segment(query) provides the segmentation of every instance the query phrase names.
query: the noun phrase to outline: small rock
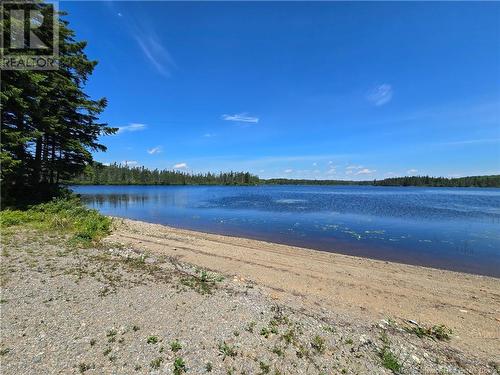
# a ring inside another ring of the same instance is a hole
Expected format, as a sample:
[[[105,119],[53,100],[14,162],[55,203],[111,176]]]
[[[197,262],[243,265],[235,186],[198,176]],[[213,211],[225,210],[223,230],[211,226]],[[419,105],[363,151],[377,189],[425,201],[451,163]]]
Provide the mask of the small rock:
[[[416,355],[412,355],[411,358],[415,363],[420,364],[421,362],[421,361]]]
[[[359,340],[361,344],[368,344],[372,342],[371,338],[366,335],[364,335],[364,334],[360,336]]]

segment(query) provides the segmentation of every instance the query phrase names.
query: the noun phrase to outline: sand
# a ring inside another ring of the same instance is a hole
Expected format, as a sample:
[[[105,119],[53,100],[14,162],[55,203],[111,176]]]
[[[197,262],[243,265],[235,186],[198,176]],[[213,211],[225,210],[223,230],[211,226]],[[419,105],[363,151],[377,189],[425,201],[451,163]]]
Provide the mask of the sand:
[[[300,305],[306,311],[330,311],[348,320],[374,325],[382,319],[392,319],[405,322],[411,320],[427,326],[444,324],[453,330],[453,340],[448,344],[453,348],[488,362],[500,362],[500,279],[489,277],[349,256],[248,239],[203,233],[125,219],[116,219],[114,231],[109,240],[151,252],[176,258],[182,261],[239,279],[255,283],[266,290],[272,298],[286,305]]]

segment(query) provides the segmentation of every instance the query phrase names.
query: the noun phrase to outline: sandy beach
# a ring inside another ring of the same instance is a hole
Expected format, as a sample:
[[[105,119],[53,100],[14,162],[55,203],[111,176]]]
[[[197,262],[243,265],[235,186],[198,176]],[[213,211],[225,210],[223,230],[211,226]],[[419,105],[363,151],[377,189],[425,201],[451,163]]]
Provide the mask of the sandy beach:
[[[348,256],[241,238],[203,233],[125,219],[116,219],[116,229],[110,240],[177,258],[186,262],[255,283],[267,289],[272,298],[290,305],[301,305],[303,309],[329,310],[349,320],[355,319],[367,323],[375,323],[383,319],[411,320],[427,325],[445,324],[453,330],[454,338],[449,345],[462,351],[489,361],[500,361],[500,280],[495,278]]]
[[[301,375],[348,374],[417,374],[496,375],[500,369],[499,346],[499,279],[370,260],[245,239],[207,234],[129,220],[114,219],[112,233],[100,241],[81,244],[69,233],[21,225],[2,228],[2,247],[0,267],[1,298],[0,365],[2,374],[247,374]]]

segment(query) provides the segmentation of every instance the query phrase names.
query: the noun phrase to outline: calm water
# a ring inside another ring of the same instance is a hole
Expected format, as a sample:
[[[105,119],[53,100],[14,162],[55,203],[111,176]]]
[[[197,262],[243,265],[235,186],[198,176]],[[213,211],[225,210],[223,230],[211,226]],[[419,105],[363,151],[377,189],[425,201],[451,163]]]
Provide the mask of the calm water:
[[[240,187],[163,186],[75,186],[74,190],[82,195],[87,204],[105,214],[215,233],[240,236],[347,254],[489,275],[500,277],[500,189],[450,188],[418,188],[343,186],[274,186]]]

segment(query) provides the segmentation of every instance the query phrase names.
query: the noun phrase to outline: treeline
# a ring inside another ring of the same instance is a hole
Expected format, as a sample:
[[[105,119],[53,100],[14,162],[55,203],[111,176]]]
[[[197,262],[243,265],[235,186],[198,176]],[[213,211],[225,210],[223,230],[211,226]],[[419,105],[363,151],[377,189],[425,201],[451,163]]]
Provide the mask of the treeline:
[[[74,178],[65,182],[71,184],[96,185],[255,185],[259,184],[272,185],[362,185],[385,186],[418,186],[441,187],[500,187],[500,175],[463,177],[459,178],[452,178],[421,176],[414,176],[390,178],[382,180],[359,181],[339,180],[317,180],[277,178],[273,179],[261,179],[257,176],[246,172],[203,173],[195,174],[173,170],[161,170],[157,169],[151,170],[144,167],[132,167],[115,163],[109,166],[94,162],[86,166],[83,172]]]
[[[261,183],[265,184],[274,185],[372,185],[374,181],[362,181],[340,180],[323,180],[297,179],[275,178],[273,179],[261,180]]]
[[[74,32],[68,27],[68,22],[59,17],[59,69],[50,71],[32,70],[5,70],[1,72],[0,106],[1,116],[1,147],[0,151],[1,173],[1,193],[3,205],[16,204],[29,199],[34,201],[48,199],[57,189],[59,183],[80,173],[87,164],[92,161],[92,151],[105,151],[106,147],[99,142],[100,136],[112,134],[117,130],[98,120],[99,115],[104,109],[107,103],[105,98],[92,99],[84,91],[85,85],[98,62],[88,59],[85,53],[86,42],[76,40]],[[32,6],[37,8],[46,20],[51,18],[51,9],[36,1]],[[7,32],[11,30],[10,18],[4,18],[2,27]],[[50,34],[50,30],[42,24],[38,31],[43,34]],[[18,5],[22,11],[23,2]]]
[[[115,163],[108,166],[98,163],[94,163],[91,165],[87,165],[82,173],[68,182],[72,184],[111,185],[255,185],[259,183],[258,176],[253,175],[248,172],[235,172],[195,174],[172,170],[162,170],[156,169],[152,170],[142,167],[132,167]]]
[[[373,184],[379,186],[418,186],[441,187],[500,187],[500,175],[488,175],[486,176],[475,176],[455,178],[434,177],[424,176],[414,176],[390,178],[378,181],[376,179]]]
[[[288,185],[362,185],[385,186],[417,186],[440,187],[500,187],[500,175],[488,175],[486,176],[475,176],[455,178],[436,177],[424,176],[412,176],[389,178],[381,180],[361,181],[335,180],[315,180],[293,179],[286,179],[282,178],[276,179],[261,180],[261,183],[269,184]]]

